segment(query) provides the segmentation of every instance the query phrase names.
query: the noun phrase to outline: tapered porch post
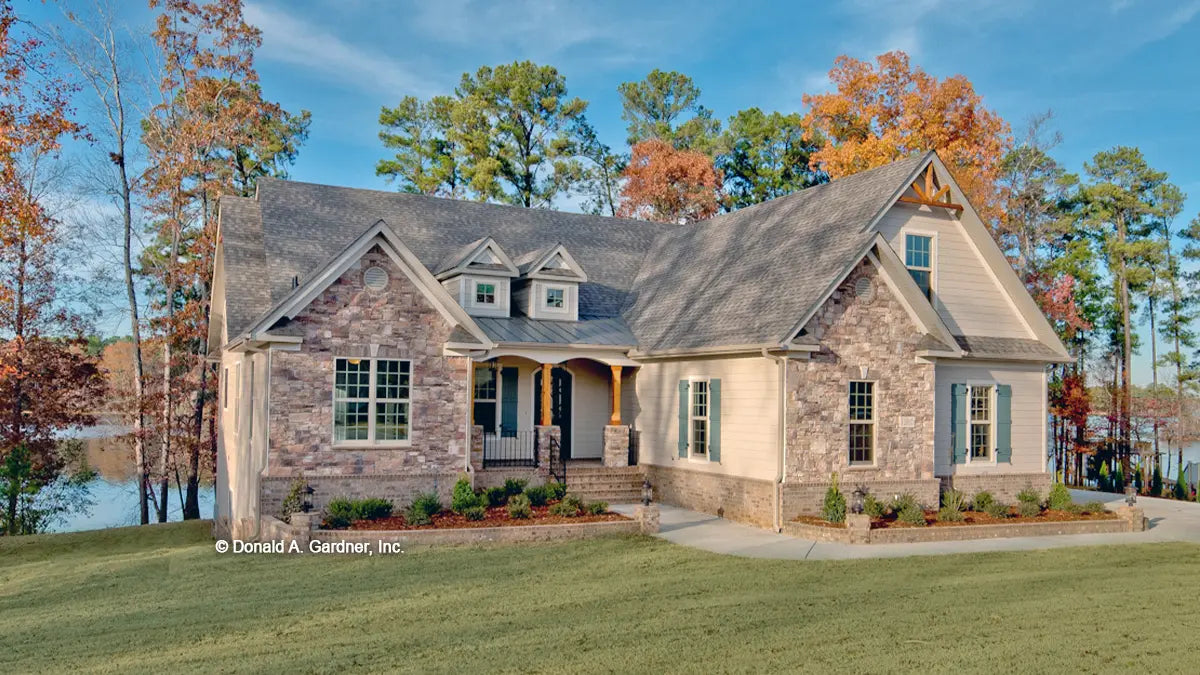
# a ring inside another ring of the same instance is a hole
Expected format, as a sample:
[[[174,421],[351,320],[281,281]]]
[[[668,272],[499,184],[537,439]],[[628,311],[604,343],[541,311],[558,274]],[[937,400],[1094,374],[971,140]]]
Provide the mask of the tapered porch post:
[[[552,425],[551,396],[552,381],[551,377],[552,364],[547,363],[543,363],[541,367],[542,371],[541,406],[541,418],[540,423],[543,427]]]
[[[621,398],[621,380],[622,366],[618,365],[611,366],[612,378],[612,401],[611,408],[610,425],[621,425],[621,420],[620,404]]]

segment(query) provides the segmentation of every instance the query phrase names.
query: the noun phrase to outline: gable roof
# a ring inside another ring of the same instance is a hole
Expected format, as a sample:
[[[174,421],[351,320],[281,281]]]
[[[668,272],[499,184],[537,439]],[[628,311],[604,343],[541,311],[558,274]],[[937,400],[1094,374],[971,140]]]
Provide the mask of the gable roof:
[[[576,261],[561,243],[557,243],[521,256],[515,261],[521,276],[531,278],[558,278],[568,280],[587,281],[587,276],[581,265]],[[564,263],[562,268],[547,267],[556,257]]]
[[[519,272],[513,261],[491,236],[477,240],[455,250],[443,258],[433,271],[436,277],[440,279],[470,271],[478,271],[483,273],[504,276],[518,276]],[[484,252],[489,252],[497,262],[493,263],[475,263]]]

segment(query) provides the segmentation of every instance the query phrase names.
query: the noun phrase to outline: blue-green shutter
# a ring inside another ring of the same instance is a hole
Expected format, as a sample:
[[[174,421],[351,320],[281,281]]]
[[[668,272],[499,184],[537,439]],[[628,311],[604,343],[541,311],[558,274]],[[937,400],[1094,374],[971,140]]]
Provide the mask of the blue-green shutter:
[[[967,420],[967,384],[951,384],[951,417],[952,463],[966,463],[967,438],[969,431]]]
[[[679,387],[678,432],[678,457],[687,459],[688,453],[689,425],[689,384],[687,380],[679,380]]]
[[[517,436],[518,416],[518,396],[519,390],[518,369],[514,367],[506,367],[501,369],[501,430],[502,436],[513,437]]]
[[[721,423],[721,380],[713,378],[709,382],[709,459],[713,462],[720,462]]]
[[[997,410],[996,421],[997,425],[996,432],[996,462],[1011,463],[1012,446],[1011,439],[1011,426],[1012,422],[1011,413],[1011,385],[996,385],[996,406]]]

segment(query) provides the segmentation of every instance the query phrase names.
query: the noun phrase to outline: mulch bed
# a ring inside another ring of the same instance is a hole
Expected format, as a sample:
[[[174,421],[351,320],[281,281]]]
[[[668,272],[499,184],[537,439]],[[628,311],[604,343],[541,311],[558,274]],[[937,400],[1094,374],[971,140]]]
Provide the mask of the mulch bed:
[[[983,512],[968,511],[963,513],[964,519],[960,521],[941,521],[937,519],[938,511],[925,511],[926,526],[935,527],[948,527],[974,525],[1000,525],[1032,523],[1107,520],[1118,519],[1116,513],[1108,511],[1076,514],[1059,510],[1045,510],[1035,517],[1022,517],[1015,515],[1015,511],[1007,518],[995,518]],[[872,519],[871,528],[876,529],[920,527],[918,526],[900,522],[892,516],[878,519]]]
[[[818,516],[803,515],[799,515],[793,521],[808,525],[833,529],[846,529],[846,523],[836,523],[830,522]]]
[[[526,519],[515,519],[510,517],[506,507],[489,507],[484,520],[472,521],[463,516],[447,510],[433,516],[431,525],[409,525],[401,515],[370,521],[356,521],[350,525],[349,530],[419,530],[515,526],[548,525],[603,522],[630,520],[625,516],[611,512],[598,515],[583,514],[573,517],[558,516],[549,514],[550,505],[538,507],[533,507],[531,517]]]

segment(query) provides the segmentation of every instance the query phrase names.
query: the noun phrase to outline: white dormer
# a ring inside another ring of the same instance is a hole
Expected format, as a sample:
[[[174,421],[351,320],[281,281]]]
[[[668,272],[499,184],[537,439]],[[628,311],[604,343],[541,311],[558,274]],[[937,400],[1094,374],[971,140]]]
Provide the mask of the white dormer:
[[[561,244],[555,245],[523,255],[517,261],[520,276],[514,289],[514,302],[518,310],[531,318],[547,320],[578,321],[579,312],[579,284],[587,281],[587,276],[581,267]]]
[[[520,275],[516,264],[490,236],[466,245],[447,256],[435,271],[435,276],[468,313],[475,316],[510,317],[511,295],[511,280]]]

